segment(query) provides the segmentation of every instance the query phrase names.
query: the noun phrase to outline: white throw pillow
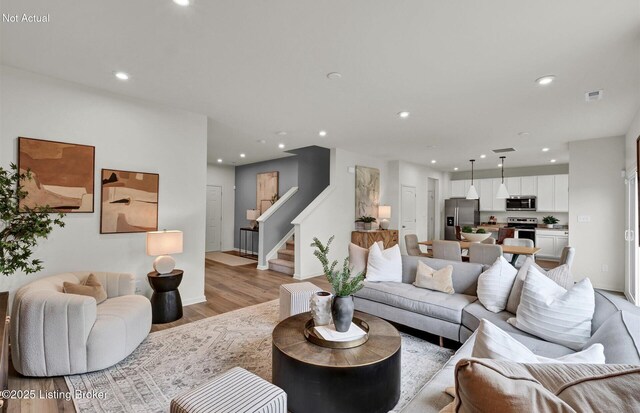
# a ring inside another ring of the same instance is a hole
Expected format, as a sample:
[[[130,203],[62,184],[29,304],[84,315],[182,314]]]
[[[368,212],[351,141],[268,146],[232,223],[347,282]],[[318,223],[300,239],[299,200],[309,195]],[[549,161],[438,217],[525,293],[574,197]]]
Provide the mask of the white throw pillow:
[[[358,245],[351,242],[348,249],[349,251],[349,259],[351,271],[353,275],[359,275],[361,272],[366,271],[369,251],[369,249],[361,247]],[[375,243],[378,244],[383,249],[383,244],[381,240]]]
[[[597,343],[581,351],[554,359],[536,355],[529,349],[506,332],[485,319],[481,319],[479,328],[478,328],[472,352],[472,357],[516,362],[521,363],[570,363],[605,364],[604,348],[602,344]]]
[[[449,294],[455,293],[453,286],[452,279],[453,267],[452,265],[448,265],[438,270],[432,268],[422,261],[418,261],[415,283],[413,283],[414,286],[442,292]]]
[[[383,250],[375,243],[370,247],[367,266],[366,280],[372,282],[392,281],[393,282],[402,282],[402,259],[400,249],[398,245],[396,245],[388,249]]]
[[[595,296],[590,280],[586,278],[577,283],[570,289],[566,290],[544,275],[534,267],[530,266],[524,284],[520,303],[517,309],[516,317],[508,319],[508,323],[521,330],[537,336],[547,341],[563,345],[577,351],[583,348],[591,335],[591,324],[595,307]]]
[[[518,271],[504,257],[500,256],[490,267],[478,277],[477,294],[479,300],[487,310],[496,313],[503,311],[506,307],[513,283]]]

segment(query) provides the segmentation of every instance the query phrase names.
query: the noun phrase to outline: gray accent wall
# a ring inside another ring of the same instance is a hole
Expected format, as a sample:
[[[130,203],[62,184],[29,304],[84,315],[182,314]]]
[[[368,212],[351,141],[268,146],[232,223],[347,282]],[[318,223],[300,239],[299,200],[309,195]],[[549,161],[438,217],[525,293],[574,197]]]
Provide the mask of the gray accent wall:
[[[246,211],[256,207],[256,175],[262,172],[279,171],[279,195],[281,196],[294,186],[299,188],[297,193],[272,215],[264,225],[264,251],[269,252],[292,228],[291,221],[303,210],[329,185],[330,165],[330,149],[314,146],[288,151],[294,156],[236,167],[236,178],[235,227],[234,244],[237,249],[240,245],[239,228],[249,226],[246,217]],[[257,238],[255,244],[257,250]]]

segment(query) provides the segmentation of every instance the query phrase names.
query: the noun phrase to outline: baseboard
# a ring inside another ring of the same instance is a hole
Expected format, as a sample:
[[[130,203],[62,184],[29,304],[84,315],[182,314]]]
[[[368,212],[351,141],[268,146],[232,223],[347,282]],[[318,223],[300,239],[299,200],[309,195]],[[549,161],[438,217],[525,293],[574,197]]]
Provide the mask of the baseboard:
[[[206,298],[203,294],[203,296],[197,297],[191,299],[185,300],[183,300],[182,305],[183,303],[183,307],[204,302],[206,302]]]
[[[303,280],[312,278],[324,275],[324,273],[313,274],[306,276],[300,276],[299,274],[295,274],[294,272],[293,278],[299,280]]]

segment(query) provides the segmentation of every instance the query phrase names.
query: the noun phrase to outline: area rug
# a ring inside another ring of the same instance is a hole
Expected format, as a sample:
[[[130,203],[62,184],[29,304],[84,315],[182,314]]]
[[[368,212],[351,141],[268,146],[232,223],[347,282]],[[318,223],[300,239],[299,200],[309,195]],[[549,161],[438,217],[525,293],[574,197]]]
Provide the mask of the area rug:
[[[267,380],[271,381],[271,333],[278,321],[278,300],[268,302],[208,318],[173,328],[153,333],[127,358],[113,367],[98,372],[64,377],[71,392],[104,392],[105,398],[73,399],[77,412],[132,412],[143,413],[168,411],[169,402],[175,395],[201,384],[235,366],[240,366]],[[437,372],[454,352],[407,334],[402,333],[402,371],[400,400],[394,411],[400,409],[408,403],[422,386]]]
[[[206,259],[214,261],[230,266],[239,266],[251,264],[255,265],[257,261],[222,252],[208,252],[204,255]]]

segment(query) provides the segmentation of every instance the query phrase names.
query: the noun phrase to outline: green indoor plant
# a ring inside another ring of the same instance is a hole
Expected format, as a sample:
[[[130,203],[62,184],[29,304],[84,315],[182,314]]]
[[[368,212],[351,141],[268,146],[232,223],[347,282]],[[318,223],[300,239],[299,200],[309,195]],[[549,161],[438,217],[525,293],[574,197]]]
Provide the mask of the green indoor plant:
[[[0,167],[0,273],[7,276],[19,271],[29,274],[43,270],[42,260],[32,258],[32,251],[40,238],[46,238],[51,233],[55,226],[64,227],[63,218],[65,214],[61,213],[56,213],[48,206],[31,208],[25,207],[20,208],[20,201],[26,197],[27,193],[21,185],[21,181],[33,179],[30,172],[20,173],[16,165],[12,163],[9,170]]]
[[[464,233],[472,233],[473,231],[472,227],[470,226],[464,226],[461,228],[461,232]]]
[[[483,228],[480,228],[476,230],[476,233],[479,234],[485,234],[486,232],[487,231]]]
[[[557,218],[551,215],[543,217],[543,223],[547,225],[548,228],[553,228],[555,224],[556,224],[560,221]]]
[[[336,270],[338,263],[337,259],[330,263],[328,257],[329,251],[329,247],[335,236],[332,236],[324,246],[318,238],[314,238],[311,246],[315,248],[314,254],[322,264],[324,274],[332,287],[334,295],[332,306],[332,313],[335,327],[337,331],[344,332],[348,330],[351,324],[353,318],[354,306],[352,295],[364,287],[365,272],[363,271],[352,277],[349,257],[344,259],[342,267],[340,271]]]
[[[355,220],[358,228],[359,226],[359,229],[367,230],[371,230],[372,228],[372,222],[376,222],[376,218],[372,216],[368,216],[364,215]]]

